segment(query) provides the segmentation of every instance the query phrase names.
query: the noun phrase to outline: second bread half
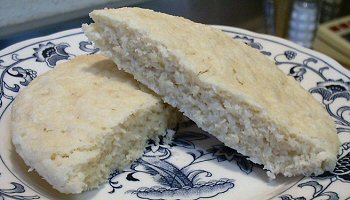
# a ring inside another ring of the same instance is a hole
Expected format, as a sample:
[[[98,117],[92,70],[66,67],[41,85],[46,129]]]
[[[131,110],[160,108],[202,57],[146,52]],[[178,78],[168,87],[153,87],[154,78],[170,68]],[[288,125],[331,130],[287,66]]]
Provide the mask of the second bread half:
[[[106,55],[115,61],[120,68],[130,73],[138,80],[160,95],[164,101],[177,108],[196,123],[199,127],[215,136],[228,146],[237,150],[256,163],[263,164],[271,177],[280,173],[286,176],[320,174],[328,170],[333,170],[336,164],[339,142],[334,123],[328,114],[319,102],[299,85],[293,78],[287,76],[271,61],[256,50],[238,41],[234,40],[223,32],[202,24],[192,22],[186,19],[138,8],[122,8],[99,10],[93,11],[90,15],[95,23],[83,26],[85,33],[102,51]]]

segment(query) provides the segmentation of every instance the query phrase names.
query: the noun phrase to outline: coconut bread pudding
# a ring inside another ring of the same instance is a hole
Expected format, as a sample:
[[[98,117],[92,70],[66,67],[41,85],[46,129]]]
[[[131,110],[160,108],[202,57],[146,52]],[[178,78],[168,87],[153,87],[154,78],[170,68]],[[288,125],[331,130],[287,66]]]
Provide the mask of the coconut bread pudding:
[[[324,172],[333,170],[336,164],[339,142],[334,123],[321,104],[292,78],[287,76],[270,60],[255,49],[233,39],[224,33],[211,27],[178,17],[138,8],[112,9],[96,10],[89,14],[95,23],[82,25],[86,35],[104,54],[115,62],[119,68],[133,75],[135,79],[144,84],[160,96],[167,103],[177,108],[204,130],[215,136],[226,145],[249,157],[255,163],[262,164],[272,179],[277,173],[286,176],[320,174]]]
[[[174,126],[178,117],[176,110],[165,104],[152,92],[135,81],[132,76],[118,69],[113,62],[101,55],[90,55],[88,56],[79,56],[70,61],[62,64],[32,81],[27,88],[20,92],[13,103],[11,129],[13,143],[18,153],[29,167],[36,171],[57,190],[63,193],[77,193],[94,188],[106,181],[110,173],[115,169],[122,170],[142,155],[148,139],[154,139],[158,136],[163,134],[166,128]]]

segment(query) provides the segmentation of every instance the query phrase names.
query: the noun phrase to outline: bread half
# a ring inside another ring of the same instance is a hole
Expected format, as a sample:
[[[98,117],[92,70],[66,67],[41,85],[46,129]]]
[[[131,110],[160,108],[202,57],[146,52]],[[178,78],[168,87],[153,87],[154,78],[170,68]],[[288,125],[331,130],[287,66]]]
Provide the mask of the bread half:
[[[93,11],[90,15],[95,23],[88,25],[83,25],[83,29],[88,38],[106,55],[115,61],[120,68],[131,74],[137,79],[162,97],[164,101],[177,108],[196,123],[199,127],[215,136],[227,145],[248,156],[253,162],[261,164],[268,170],[271,177],[275,174],[282,174],[286,176],[320,174],[327,170],[333,170],[336,164],[339,142],[334,123],[323,107],[291,77],[287,77],[275,64],[256,50],[232,38],[220,31],[205,25],[192,22],[186,19],[138,8],[122,8],[99,10]]]
[[[11,124],[12,140],[18,154],[22,157],[26,164],[36,171],[57,190],[64,193],[79,193],[85,190],[91,189],[106,181],[112,170],[117,169],[122,170],[142,155],[147,140],[154,138],[164,133],[165,129],[175,124],[177,117],[176,112],[152,92],[142,88],[130,75],[118,69],[113,62],[100,55],[91,55],[89,56],[79,56],[72,60],[60,65],[31,82],[29,86],[21,91],[15,100],[12,109],[12,120]]]

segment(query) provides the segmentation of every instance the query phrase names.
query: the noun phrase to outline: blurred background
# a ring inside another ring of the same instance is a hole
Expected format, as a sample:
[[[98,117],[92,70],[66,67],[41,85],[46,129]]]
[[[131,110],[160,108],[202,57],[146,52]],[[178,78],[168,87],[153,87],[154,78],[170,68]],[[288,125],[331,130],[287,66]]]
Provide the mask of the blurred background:
[[[162,12],[187,18],[200,23],[209,24],[227,25],[247,29],[256,32],[274,35],[288,39],[308,48],[313,48],[330,55],[340,61],[345,65],[350,65],[350,0],[86,0],[82,1],[60,0],[1,0],[0,15],[0,50],[4,49],[12,44],[31,38],[43,36],[68,29],[81,27],[81,23],[90,23],[91,21],[87,14],[94,9],[103,8],[113,8],[125,6],[134,6],[151,9]]]

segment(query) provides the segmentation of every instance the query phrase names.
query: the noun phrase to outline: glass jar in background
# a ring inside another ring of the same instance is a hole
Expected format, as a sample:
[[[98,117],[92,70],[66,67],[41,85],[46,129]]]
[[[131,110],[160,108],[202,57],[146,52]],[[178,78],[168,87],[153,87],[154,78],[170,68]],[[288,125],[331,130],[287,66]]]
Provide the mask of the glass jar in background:
[[[288,39],[304,47],[311,48],[311,47],[319,21],[320,0],[294,0],[293,3],[290,20],[289,25],[288,35]]]
[[[349,15],[350,7],[350,0],[278,0],[264,0],[265,20],[266,33],[272,35],[285,38],[305,47],[312,48],[312,44],[319,24],[342,16]]]

